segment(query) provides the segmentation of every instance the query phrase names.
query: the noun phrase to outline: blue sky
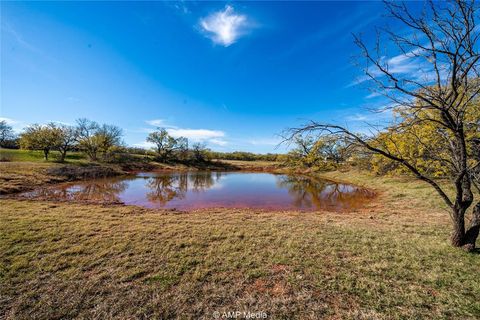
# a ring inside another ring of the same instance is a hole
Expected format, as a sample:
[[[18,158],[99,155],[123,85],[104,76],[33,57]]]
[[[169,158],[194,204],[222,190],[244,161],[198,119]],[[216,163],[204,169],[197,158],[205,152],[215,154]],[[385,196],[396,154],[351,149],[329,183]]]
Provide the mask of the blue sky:
[[[1,2],[1,116],[18,130],[29,124],[53,121],[72,124],[80,117],[117,125],[124,129],[124,140],[129,145],[144,146],[147,134],[157,126],[167,127],[172,135],[188,137],[192,141],[202,141],[215,150],[224,151],[241,150],[257,152],[283,152],[284,148],[275,149],[280,132],[287,127],[296,126],[309,119],[346,124],[359,129],[365,120],[375,121],[365,108],[380,105],[386,101],[371,94],[361,82],[361,72],[352,62],[359,51],[353,43],[351,32],[362,33],[367,42],[373,43],[374,26],[384,24],[383,4],[379,2],[79,2]],[[392,61],[403,73],[414,72],[415,65],[393,55]]]

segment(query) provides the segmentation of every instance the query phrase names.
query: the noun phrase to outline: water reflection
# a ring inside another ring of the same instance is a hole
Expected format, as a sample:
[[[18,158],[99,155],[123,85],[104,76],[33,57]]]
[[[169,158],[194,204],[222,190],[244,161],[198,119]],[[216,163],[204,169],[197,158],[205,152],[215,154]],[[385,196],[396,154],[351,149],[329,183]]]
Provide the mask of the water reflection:
[[[375,195],[372,192],[366,189],[350,185],[337,183],[332,181],[308,176],[303,176],[283,175],[278,178],[278,185],[282,188],[287,188],[289,193],[292,197],[293,205],[298,208],[308,208],[327,209],[332,208],[337,209],[348,209],[360,207],[371,198]]]
[[[143,173],[133,176],[101,179],[65,184],[42,188],[20,195],[24,197],[47,199],[110,202],[118,202],[156,208],[167,208],[188,209],[214,207],[240,207],[280,209],[314,210],[318,209],[340,211],[358,208],[364,205],[373,195],[370,191],[350,185],[338,183],[308,176],[290,175],[280,175],[265,173],[213,172],[177,172],[175,173]]]
[[[148,200],[153,202],[157,202],[161,204],[165,204],[174,198],[183,199],[188,188],[188,180],[186,175],[170,176],[166,176],[154,177],[148,178],[146,185],[149,191],[146,194]]]
[[[146,195],[148,200],[153,202],[157,202],[164,205],[173,199],[184,199],[186,195],[187,191],[198,192],[203,192],[213,187],[219,180],[222,174],[218,172],[214,173],[208,172],[197,172],[193,173],[183,173],[159,175],[148,177],[146,185],[149,190]]]
[[[66,184],[53,187],[40,188],[34,191],[25,193],[28,196],[44,199],[54,199],[69,200],[84,201],[86,200],[102,202],[121,202],[119,195],[128,188],[128,182],[124,179],[116,181],[111,179],[97,179],[86,183],[72,185]]]

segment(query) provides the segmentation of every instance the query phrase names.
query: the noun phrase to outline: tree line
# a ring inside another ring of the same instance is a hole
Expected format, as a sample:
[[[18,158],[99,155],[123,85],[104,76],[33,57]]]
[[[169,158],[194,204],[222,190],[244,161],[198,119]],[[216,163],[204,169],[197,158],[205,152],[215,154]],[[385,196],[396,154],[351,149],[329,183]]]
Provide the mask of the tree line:
[[[119,148],[123,146],[122,137],[122,130],[117,126],[105,124],[100,124],[94,121],[83,118],[77,120],[75,126],[59,124],[52,122],[45,124],[33,124],[25,128],[17,137],[10,126],[4,121],[0,121],[0,146],[5,147],[26,149],[27,150],[41,150],[46,161],[53,150],[59,152],[59,161],[64,162],[68,151],[81,151],[85,153],[91,161],[106,160],[109,154],[115,151],[115,148]]]
[[[186,137],[172,137],[165,128],[158,128],[147,136],[146,141],[152,144],[153,148],[149,149],[126,146],[123,140],[123,130],[117,126],[109,124],[102,124],[85,118],[77,119],[75,126],[53,123],[28,125],[18,136],[14,133],[13,128],[4,120],[0,121],[0,147],[13,149],[38,150],[43,152],[45,160],[49,159],[52,150],[58,152],[58,161],[64,162],[68,152],[82,152],[92,161],[110,161],[120,158],[126,158],[130,155],[141,155],[160,162],[207,162],[213,159],[224,160],[237,160],[252,161],[256,160],[277,161],[281,155],[273,154],[258,154],[240,151],[230,152],[221,152],[210,150],[205,143],[199,142],[190,143]]]

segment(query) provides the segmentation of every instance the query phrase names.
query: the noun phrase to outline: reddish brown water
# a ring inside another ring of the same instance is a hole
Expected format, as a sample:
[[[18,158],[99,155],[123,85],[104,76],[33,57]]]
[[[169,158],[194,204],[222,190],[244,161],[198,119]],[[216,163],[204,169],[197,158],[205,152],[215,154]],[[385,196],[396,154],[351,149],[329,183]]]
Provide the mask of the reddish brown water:
[[[174,208],[182,210],[188,210],[200,208],[225,207],[236,208],[252,208],[311,211],[316,210],[343,211],[360,208],[366,204],[374,195],[371,191],[351,185],[306,176],[263,173],[223,172],[177,172],[175,173],[141,173],[134,176],[128,176],[93,180],[49,186],[21,194],[24,197],[59,200],[73,200],[103,202],[118,202],[152,208]]]

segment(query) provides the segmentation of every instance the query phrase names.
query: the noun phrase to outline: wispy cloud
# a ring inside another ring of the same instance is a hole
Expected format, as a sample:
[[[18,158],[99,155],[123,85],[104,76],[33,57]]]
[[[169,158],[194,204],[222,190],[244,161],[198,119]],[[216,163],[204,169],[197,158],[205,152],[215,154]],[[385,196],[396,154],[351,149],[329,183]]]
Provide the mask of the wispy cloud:
[[[364,114],[357,114],[359,113],[352,115],[346,117],[346,120],[351,121],[366,121],[370,119],[370,117],[368,115]]]
[[[278,57],[280,59],[290,58],[291,55],[307,50],[316,45],[318,46],[330,41],[330,46],[337,46],[346,41],[352,41],[352,37],[344,36],[347,34],[356,33],[380,17],[380,14],[372,14],[372,12],[359,10],[347,18],[342,19],[338,19],[337,23],[329,25],[329,28],[320,28],[318,31],[308,34],[302,39],[299,34],[299,40],[291,44],[289,49],[284,52],[281,52]],[[331,42],[332,38],[336,41]]]
[[[29,42],[25,40],[21,34],[14,29],[11,25],[6,22],[3,22],[1,26],[2,30],[3,30],[14,38],[17,43],[21,46],[33,52],[37,53],[41,53],[40,50]]]
[[[176,1],[172,3],[172,4],[176,10],[177,10],[184,14],[188,14],[192,12],[190,10],[187,6],[185,1]]]
[[[155,147],[155,144],[151,143],[152,142],[143,141],[142,142],[134,143],[133,146],[146,149],[150,149]]]
[[[176,138],[180,137],[184,137],[188,139],[193,142],[202,142],[209,143],[221,146],[227,145],[229,143],[223,138],[226,136],[225,132],[218,130],[202,129],[180,128],[176,126],[170,124],[164,119],[154,119],[145,121],[149,125],[155,127],[160,127],[165,128],[170,135]],[[143,132],[150,133],[154,131],[154,128],[141,128],[140,130]],[[145,148],[145,145],[140,146]]]
[[[19,121],[14,120],[10,118],[2,117],[0,117],[0,121],[4,121],[9,125],[13,125],[18,123]]]
[[[10,126],[11,126],[14,132],[19,133],[22,131],[25,126],[25,124],[23,121],[15,120],[10,118],[4,117],[0,117],[0,121],[4,121]]]
[[[394,74],[408,74],[417,73],[419,69],[423,67],[423,61],[420,61],[415,55],[416,53],[412,51],[408,53],[398,55],[391,58],[387,61],[386,65],[388,65],[389,71]]]
[[[413,56],[413,53],[407,53],[405,54],[401,54],[388,59],[384,57],[380,59],[381,61],[391,74],[404,75],[410,75],[414,76],[418,74],[420,70],[424,71],[424,63],[417,58]],[[365,82],[372,79],[367,75],[363,75],[358,77],[346,86],[349,87],[354,86]],[[375,78],[384,76],[384,73],[377,69],[371,69],[367,71]]]
[[[377,92],[372,92],[364,98],[369,99],[370,99],[374,98],[382,96],[381,95],[381,94]]]
[[[190,129],[174,128],[170,128],[166,130],[174,137],[185,137],[193,141],[205,141],[209,140],[211,141],[219,138],[223,138],[226,134],[222,131],[205,129]]]
[[[168,126],[165,119],[153,119],[151,120],[146,120],[145,123],[147,123],[149,125],[159,127],[166,127]]]
[[[436,75],[434,72],[433,66],[422,56],[420,56],[422,49],[418,48],[417,49],[391,57],[392,58],[382,57],[380,58],[380,62],[389,73],[399,76],[404,76],[416,81],[429,82],[433,81]],[[367,75],[363,75],[358,77],[346,86],[349,87],[354,86],[365,82],[372,79]],[[380,78],[385,77],[385,74],[373,66],[369,71],[371,75],[376,78]],[[446,77],[448,72],[446,66],[440,64],[438,65],[441,77]],[[366,97],[371,98],[379,95],[372,94]]]
[[[383,109],[374,109],[378,111],[359,112],[349,115],[345,117],[345,120],[353,122],[379,123],[383,123],[390,122],[393,118],[393,114],[391,109],[387,107]]]
[[[69,122],[59,121],[55,120],[51,120],[47,122],[50,123],[54,123],[58,125],[73,126],[74,126],[74,124]]]
[[[222,139],[218,139],[217,138],[213,139],[210,139],[209,142],[216,145],[222,146],[226,146],[228,143],[228,142]]]
[[[247,33],[249,28],[249,22],[246,15],[239,14],[235,13],[234,8],[228,4],[224,10],[218,11],[211,14],[206,17],[200,19],[200,25],[205,34],[209,38],[215,43],[227,47],[236,42],[239,38]]]
[[[278,145],[281,141],[281,139],[279,138],[255,138],[257,139],[252,139],[248,141],[249,144],[257,146],[274,146]]]

